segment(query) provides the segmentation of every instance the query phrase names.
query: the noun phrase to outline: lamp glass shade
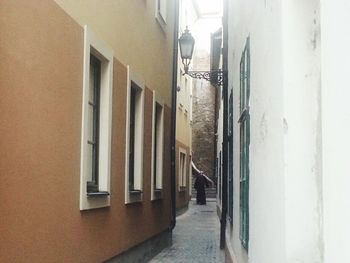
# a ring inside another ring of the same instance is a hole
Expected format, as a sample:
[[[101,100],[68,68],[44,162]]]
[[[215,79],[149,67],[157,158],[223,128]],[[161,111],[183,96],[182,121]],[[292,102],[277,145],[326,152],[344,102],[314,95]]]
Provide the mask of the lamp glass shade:
[[[183,33],[179,39],[180,53],[182,60],[187,59],[191,60],[192,58],[194,48],[195,40],[187,28],[186,29],[184,33]]]

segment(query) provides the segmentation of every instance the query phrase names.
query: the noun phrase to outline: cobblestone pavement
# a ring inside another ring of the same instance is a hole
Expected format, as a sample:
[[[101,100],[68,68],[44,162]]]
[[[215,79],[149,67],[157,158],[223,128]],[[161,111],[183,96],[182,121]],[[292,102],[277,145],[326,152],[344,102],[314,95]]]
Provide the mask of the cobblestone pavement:
[[[176,227],[173,232],[173,242],[172,246],[164,250],[149,262],[153,263],[197,263],[219,263],[224,262],[224,252],[219,247],[219,239],[220,229],[219,220],[216,211],[216,202],[213,200],[207,200],[207,205],[196,205],[195,201],[191,201],[187,212],[177,217]]]

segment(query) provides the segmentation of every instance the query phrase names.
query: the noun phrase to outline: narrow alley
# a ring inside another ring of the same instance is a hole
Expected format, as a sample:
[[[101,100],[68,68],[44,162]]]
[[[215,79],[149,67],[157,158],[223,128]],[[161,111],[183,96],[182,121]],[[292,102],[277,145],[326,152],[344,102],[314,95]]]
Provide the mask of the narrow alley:
[[[219,220],[216,213],[216,204],[215,199],[211,199],[207,198],[207,205],[196,205],[194,198],[190,202],[188,211],[177,217],[177,223],[173,233],[173,242],[171,246],[165,249],[149,262],[154,263],[198,262],[205,263],[219,263],[224,262],[224,251],[219,249],[219,239],[220,229]]]
[[[94,0],[0,0],[0,179],[0,263],[192,263],[350,263],[350,164],[349,159],[350,135],[350,0]]]

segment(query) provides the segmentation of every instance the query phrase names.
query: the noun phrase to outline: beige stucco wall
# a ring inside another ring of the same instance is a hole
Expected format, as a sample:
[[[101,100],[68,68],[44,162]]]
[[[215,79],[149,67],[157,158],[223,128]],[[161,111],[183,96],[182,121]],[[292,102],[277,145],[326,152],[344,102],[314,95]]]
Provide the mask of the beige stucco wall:
[[[70,15],[81,25],[87,25],[110,46],[114,51],[114,56],[125,65],[130,65],[135,73],[139,76],[144,79],[146,85],[159,92],[165,103],[170,106],[171,102],[172,55],[173,45],[173,37],[175,1],[167,1],[167,24],[164,31],[155,18],[155,6],[156,0],[80,0],[53,0]]]
[[[181,60],[179,57],[178,61],[178,65],[177,88],[178,86],[177,92],[176,125],[177,128],[176,133],[176,139],[191,148],[192,140],[192,127],[191,123],[192,113],[192,78],[187,75],[183,75],[183,65]]]
[[[189,147],[191,147],[191,143],[192,137],[191,139],[192,132],[192,128],[190,124],[189,115],[189,113],[186,115],[183,110],[179,109],[179,106],[177,109],[177,125],[176,136],[177,140]]]
[[[192,158],[192,136],[191,111],[192,109],[191,104],[192,82],[191,78],[187,76],[182,76],[179,69],[180,74],[178,76],[178,86],[179,87],[177,94],[176,121],[176,171],[177,181],[176,188],[177,194],[176,198],[177,208],[181,208],[187,205],[191,194],[192,176],[191,162]],[[178,187],[179,181],[179,147],[186,150],[187,165],[186,170],[186,189],[183,191],[179,191]],[[188,80],[185,82],[185,78]]]
[[[177,157],[176,164],[177,186],[177,208],[181,208],[187,206],[191,195],[192,176],[192,172],[190,160],[192,160],[192,78],[187,75],[183,75],[184,71],[183,65],[180,56],[180,51],[179,49],[177,79],[177,94],[176,117],[176,145]],[[189,11],[192,5],[189,1],[179,0],[179,38],[181,35],[185,27],[189,26],[193,23],[194,17],[193,10]],[[186,149],[188,161],[186,169],[187,169],[187,177],[186,190],[182,191],[178,191],[179,175],[179,164],[178,155],[179,147]]]
[[[0,7],[0,89],[1,93],[0,102],[0,173],[1,177],[0,190],[0,262],[102,262],[169,228],[170,219],[170,108],[165,105],[164,142],[164,194],[162,200],[151,201],[151,168],[152,108],[152,87],[148,83],[145,89],[144,166],[144,194],[142,202],[124,205],[126,108],[127,68],[115,56],[113,72],[113,98],[111,158],[111,207],[84,211],[79,210],[81,131],[83,79],[83,28],[61,9],[53,0],[2,0]]]
[[[191,191],[191,183],[192,171],[190,163],[191,159],[191,155],[190,157],[191,152],[190,147],[178,141],[176,141],[176,174],[177,178],[176,183],[176,208],[178,209],[183,208],[187,206],[190,199]],[[186,172],[186,188],[182,190],[179,189],[179,184],[180,180],[179,177],[180,169],[179,158],[180,152],[180,148],[186,152],[186,168],[185,166]]]

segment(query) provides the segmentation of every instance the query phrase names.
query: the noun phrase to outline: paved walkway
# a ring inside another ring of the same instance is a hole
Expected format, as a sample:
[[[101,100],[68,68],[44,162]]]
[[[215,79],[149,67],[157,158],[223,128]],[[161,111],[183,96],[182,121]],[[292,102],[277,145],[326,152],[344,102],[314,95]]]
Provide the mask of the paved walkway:
[[[219,220],[216,211],[216,201],[207,201],[207,205],[196,205],[195,201],[191,201],[187,212],[177,218],[176,226],[173,232],[173,242],[172,246],[164,250],[149,262],[154,263],[216,263],[220,263],[224,262],[224,253],[219,247],[219,239],[220,229]]]

